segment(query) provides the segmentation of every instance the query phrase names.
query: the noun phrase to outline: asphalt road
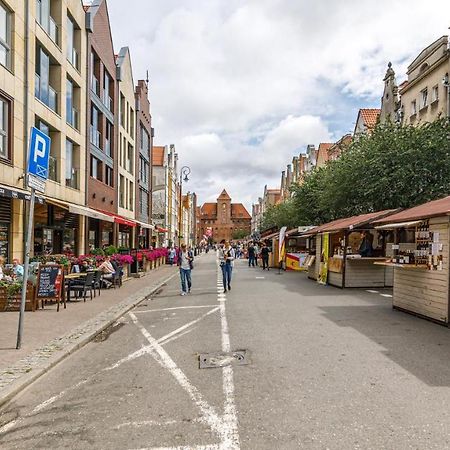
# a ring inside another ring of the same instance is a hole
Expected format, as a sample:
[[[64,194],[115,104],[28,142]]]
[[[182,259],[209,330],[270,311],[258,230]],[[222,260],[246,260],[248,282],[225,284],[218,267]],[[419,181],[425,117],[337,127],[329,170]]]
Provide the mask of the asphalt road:
[[[318,285],[300,273],[263,272],[260,268],[248,268],[245,261],[236,262],[231,292],[222,295],[215,255],[211,254],[197,259],[193,275],[194,286],[191,295],[179,296],[179,281],[176,277],[156,295],[122,318],[109,331],[67,359],[31,386],[0,412],[0,449],[15,449],[268,449],[450,449],[450,333],[447,328],[392,310],[388,291],[342,290]],[[247,349],[250,364],[199,369],[199,354]]]

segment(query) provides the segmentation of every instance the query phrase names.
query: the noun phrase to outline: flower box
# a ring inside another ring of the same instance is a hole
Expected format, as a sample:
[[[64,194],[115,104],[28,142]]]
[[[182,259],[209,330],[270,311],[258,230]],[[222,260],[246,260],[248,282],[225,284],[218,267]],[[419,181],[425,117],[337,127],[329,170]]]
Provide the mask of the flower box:
[[[19,311],[21,302],[21,293],[20,291],[16,293],[8,295],[8,288],[5,286],[0,286],[0,312],[9,311]],[[34,296],[34,287],[32,284],[28,284],[25,307],[25,311],[36,311],[36,302]]]

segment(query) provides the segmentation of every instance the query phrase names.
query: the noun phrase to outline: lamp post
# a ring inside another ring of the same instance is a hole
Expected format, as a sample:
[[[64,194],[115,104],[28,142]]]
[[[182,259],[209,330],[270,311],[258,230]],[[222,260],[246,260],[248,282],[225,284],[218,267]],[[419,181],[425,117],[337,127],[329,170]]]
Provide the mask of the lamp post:
[[[188,177],[191,172],[191,169],[187,166],[183,166],[180,171],[180,185],[179,206],[179,216],[178,237],[178,242],[180,248],[181,246],[181,238],[182,218],[182,184],[184,180],[185,182],[190,181]]]

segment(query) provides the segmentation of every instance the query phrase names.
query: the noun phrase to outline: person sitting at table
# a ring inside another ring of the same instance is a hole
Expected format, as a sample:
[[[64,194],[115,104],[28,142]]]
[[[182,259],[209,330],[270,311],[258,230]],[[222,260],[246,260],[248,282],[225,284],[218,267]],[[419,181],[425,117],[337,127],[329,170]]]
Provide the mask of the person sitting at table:
[[[103,263],[98,267],[98,270],[102,270],[101,271],[103,275],[103,282],[108,289],[112,286],[112,282],[108,280],[112,280],[116,271],[113,266],[111,260],[109,256],[107,256]]]
[[[15,278],[22,279],[22,278],[24,274],[24,267],[20,264],[18,259],[16,258],[14,259],[13,260],[13,273]]]

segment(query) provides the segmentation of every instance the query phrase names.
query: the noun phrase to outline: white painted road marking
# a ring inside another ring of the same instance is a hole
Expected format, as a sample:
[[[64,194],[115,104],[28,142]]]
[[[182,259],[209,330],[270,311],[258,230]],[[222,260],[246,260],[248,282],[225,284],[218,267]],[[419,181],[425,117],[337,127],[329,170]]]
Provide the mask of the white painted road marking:
[[[390,294],[379,294],[384,297],[392,298],[392,295]]]
[[[155,309],[144,310],[134,311],[134,313],[138,313],[138,314],[142,313],[153,312],[161,312],[175,310],[190,309],[194,309],[212,307],[217,306],[215,305],[198,305],[196,306],[189,306],[171,307],[167,308]]]
[[[379,293],[379,291],[375,290],[366,290],[367,292],[372,293]]]

